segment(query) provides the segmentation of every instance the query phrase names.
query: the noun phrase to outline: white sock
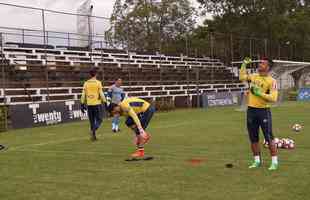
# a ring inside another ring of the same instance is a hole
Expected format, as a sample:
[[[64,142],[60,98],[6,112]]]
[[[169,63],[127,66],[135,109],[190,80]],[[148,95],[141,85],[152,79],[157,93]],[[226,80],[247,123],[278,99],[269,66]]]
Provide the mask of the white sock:
[[[115,130],[117,130],[118,132],[119,128],[118,125],[115,125]]]
[[[276,156],[272,156],[272,163],[274,164],[278,164],[278,157]]]
[[[115,125],[116,124],[112,123],[112,130],[115,130]]]
[[[254,158],[255,162],[261,163],[259,162],[261,162],[260,157],[261,156],[254,156]]]

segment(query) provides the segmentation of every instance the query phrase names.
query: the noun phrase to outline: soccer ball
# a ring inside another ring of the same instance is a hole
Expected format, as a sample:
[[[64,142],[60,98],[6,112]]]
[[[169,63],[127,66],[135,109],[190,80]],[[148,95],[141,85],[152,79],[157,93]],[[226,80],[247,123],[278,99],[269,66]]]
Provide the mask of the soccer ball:
[[[295,148],[295,144],[294,143],[290,143],[289,145],[289,149],[294,149]]]
[[[283,141],[281,140],[279,140],[278,144],[277,142],[277,147],[280,148],[284,147],[283,146]]]
[[[279,142],[280,141],[279,138],[274,138],[273,142],[277,145]]]
[[[301,125],[296,123],[297,124],[295,124],[292,126],[292,130],[296,132],[300,132],[302,130],[302,126]]]

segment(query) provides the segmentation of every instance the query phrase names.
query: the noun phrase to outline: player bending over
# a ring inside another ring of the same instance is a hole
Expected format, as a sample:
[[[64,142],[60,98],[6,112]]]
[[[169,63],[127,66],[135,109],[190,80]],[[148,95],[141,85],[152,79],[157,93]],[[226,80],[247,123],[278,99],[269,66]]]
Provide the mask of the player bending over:
[[[278,95],[276,80],[270,76],[269,72],[273,64],[272,60],[266,59],[262,60],[259,64],[258,70],[258,74],[252,74],[248,75],[246,70],[246,66],[251,63],[251,59],[247,58],[243,61],[240,71],[240,81],[248,81],[250,85],[250,91],[248,97],[247,122],[247,127],[250,140],[251,144],[251,148],[254,156],[254,161],[248,168],[256,168],[261,166],[261,153],[259,143],[259,128],[261,128],[263,132],[265,139],[269,144],[269,148],[272,160],[269,170],[275,170],[278,168],[278,164],[277,149],[273,140],[274,138],[272,131],[272,118],[269,103],[276,102]]]
[[[151,104],[144,100],[139,98],[132,97],[130,98],[124,99],[123,101],[118,104],[112,104],[109,108],[109,110],[114,117],[116,115],[127,116],[126,122],[125,122],[127,126],[133,130],[135,134],[135,143],[137,147],[137,150],[131,156],[135,158],[140,158],[144,157],[144,144],[145,144],[149,141],[150,137],[151,136],[147,133],[145,131],[155,111],[155,108]]]

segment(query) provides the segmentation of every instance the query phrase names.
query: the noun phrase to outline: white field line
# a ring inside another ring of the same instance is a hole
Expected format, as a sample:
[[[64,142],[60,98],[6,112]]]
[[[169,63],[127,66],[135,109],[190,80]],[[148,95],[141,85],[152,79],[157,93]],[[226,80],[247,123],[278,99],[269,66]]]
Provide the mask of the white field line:
[[[73,138],[72,138],[61,140],[46,142],[39,143],[26,145],[17,146],[17,147],[8,148],[8,150],[13,151],[18,150],[24,148],[32,147],[43,146],[54,144],[60,144],[69,142],[85,140],[89,138],[87,137],[75,137]],[[192,124],[188,122],[182,122],[180,123],[170,124],[170,125],[154,127],[153,129],[159,129],[172,128],[177,127],[188,124]]]
[[[75,151],[73,152],[69,151],[53,150],[42,150],[26,149],[16,149],[13,151],[23,152],[27,152],[44,153],[51,153],[56,154],[54,153],[67,154],[71,155],[78,154],[85,154],[89,155],[87,154],[96,155],[115,155],[115,153],[100,152],[86,151]]]
[[[40,143],[25,145],[18,146],[16,147],[10,148],[7,150],[15,150],[23,148],[29,147],[44,146],[52,144],[59,144],[69,142],[81,140],[88,139],[85,137],[77,137],[79,138],[75,137],[77,138],[71,138],[63,140],[53,141]]]

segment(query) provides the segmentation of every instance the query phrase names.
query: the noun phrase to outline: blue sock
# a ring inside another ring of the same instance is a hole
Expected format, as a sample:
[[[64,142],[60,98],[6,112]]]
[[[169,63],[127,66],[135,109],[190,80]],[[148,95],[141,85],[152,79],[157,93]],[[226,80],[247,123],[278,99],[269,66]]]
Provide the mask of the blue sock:
[[[120,122],[119,116],[115,117],[115,125],[118,126]]]
[[[116,117],[113,117],[112,120],[112,128],[113,130],[116,129],[116,124],[117,126],[116,121]]]

